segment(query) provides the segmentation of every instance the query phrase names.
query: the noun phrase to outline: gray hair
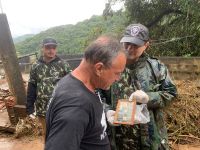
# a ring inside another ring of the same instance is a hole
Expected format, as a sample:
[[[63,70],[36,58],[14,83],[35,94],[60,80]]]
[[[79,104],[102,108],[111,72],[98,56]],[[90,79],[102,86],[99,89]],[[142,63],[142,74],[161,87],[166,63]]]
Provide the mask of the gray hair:
[[[84,52],[84,57],[86,61],[92,63],[90,64],[95,64],[99,62],[102,62],[107,68],[111,67],[113,59],[117,56],[119,52],[121,52],[125,53],[123,47],[116,38],[109,36],[102,36],[100,37],[89,45],[86,49],[85,54]]]

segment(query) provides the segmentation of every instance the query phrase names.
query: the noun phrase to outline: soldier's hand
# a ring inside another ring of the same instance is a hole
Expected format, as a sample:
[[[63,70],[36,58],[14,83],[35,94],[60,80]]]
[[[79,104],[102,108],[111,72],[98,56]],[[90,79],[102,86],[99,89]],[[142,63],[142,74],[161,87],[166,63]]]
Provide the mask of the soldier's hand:
[[[149,99],[149,97],[145,92],[141,90],[136,90],[138,91],[133,92],[129,98],[129,102],[130,101],[136,100],[136,102],[144,104],[148,103]]]
[[[36,119],[36,116],[33,114],[35,113],[31,114],[28,116],[32,119]]]
[[[107,122],[108,120],[109,125],[114,126],[120,126],[118,124],[114,124],[114,119],[115,111],[113,110],[108,110],[106,114]]]

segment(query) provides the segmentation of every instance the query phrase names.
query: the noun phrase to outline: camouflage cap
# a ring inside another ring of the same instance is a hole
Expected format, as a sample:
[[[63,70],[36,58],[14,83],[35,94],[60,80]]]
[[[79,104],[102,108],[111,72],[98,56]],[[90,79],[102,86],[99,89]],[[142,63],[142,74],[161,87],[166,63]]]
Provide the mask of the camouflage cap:
[[[45,46],[49,45],[53,45],[57,46],[57,41],[55,39],[51,38],[47,38],[45,39],[44,39],[42,43],[44,47]]]
[[[139,24],[133,24],[129,25],[126,29],[124,34],[120,42],[122,43],[126,42],[135,44],[139,46],[142,46],[145,42],[149,40],[149,32],[147,28],[148,27],[143,26],[145,25]]]

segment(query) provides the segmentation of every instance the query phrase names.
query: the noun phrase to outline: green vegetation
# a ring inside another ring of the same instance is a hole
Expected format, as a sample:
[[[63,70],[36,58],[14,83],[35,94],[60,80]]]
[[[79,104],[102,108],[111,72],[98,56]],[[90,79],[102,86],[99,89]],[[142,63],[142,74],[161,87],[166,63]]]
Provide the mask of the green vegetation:
[[[40,44],[43,38],[51,36],[59,41],[58,53],[73,54],[82,53],[86,46],[94,39],[98,36],[102,34],[109,33],[113,33],[119,38],[121,37],[124,29],[128,24],[132,23],[137,22],[141,23],[145,25],[150,29],[151,45],[149,51],[150,54],[156,56],[183,56],[187,57],[194,56],[200,56],[200,50],[199,52],[200,42],[200,14],[199,12],[200,4],[199,0],[109,0],[103,12],[103,16],[94,16],[87,20],[80,22],[75,25],[67,25],[55,27],[45,31],[38,34],[33,37],[29,38],[22,42],[16,44],[16,48],[19,54],[22,55],[38,51],[42,48]],[[116,12],[113,11],[111,6],[115,4],[120,1],[124,1],[125,11],[120,10]]]
[[[25,34],[27,35],[20,36],[16,38],[13,39],[13,40],[15,44],[23,41],[26,40],[26,39],[34,36],[34,34]]]
[[[123,13],[120,11],[116,13],[111,17],[108,16],[106,20],[105,17],[101,16],[94,16],[89,19],[82,22],[80,22],[75,25],[65,25],[52,28],[51,28],[21,42],[15,44],[16,50],[22,55],[40,51],[41,47],[41,42],[44,38],[48,37],[52,37],[56,39],[59,42],[58,51],[61,54],[74,54],[83,53],[84,49],[88,46],[88,44],[98,36],[102,34],[105,34],[112,33],[116,36],[121,36],[121,33],[124,28],[125,17]]]
[[[200,15],[199,11],[200,5],[200,0],[109,0],[110,4],[117,1],[124,1],[126,17],[128,18],[128,24],[134,22],[139,22],[147,26],[150,30],[150,34],[152,42],[149,52],[150,53],[157,56],[183,56],[187,57],[192,56],[200,56],[200,50],[199,52],[200,42]]]

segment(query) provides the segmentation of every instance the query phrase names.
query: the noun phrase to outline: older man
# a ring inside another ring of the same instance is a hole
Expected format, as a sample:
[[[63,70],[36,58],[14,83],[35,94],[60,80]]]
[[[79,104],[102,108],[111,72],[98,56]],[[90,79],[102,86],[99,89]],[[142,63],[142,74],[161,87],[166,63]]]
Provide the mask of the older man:
[[[106,36],[102,36],[95,41],[87,48],[85,52],[84,57],[79,66],[71,73],[62,79],[58,84],[57,88],[56,88],[48,110],[46,118],[47,124],[47,132],[46,139],[45,150],[91,150],[110,150],[110,146],[107,135],[106,130],[107,125],[105,115],[102,104],[102,101],[99,95],[95,93],[95,89],[109,89],[110,85],[114,82],[119,80],[120,76],[124,69],[126,62],[126,56],[123,49],[118,41],[110,37]]]

